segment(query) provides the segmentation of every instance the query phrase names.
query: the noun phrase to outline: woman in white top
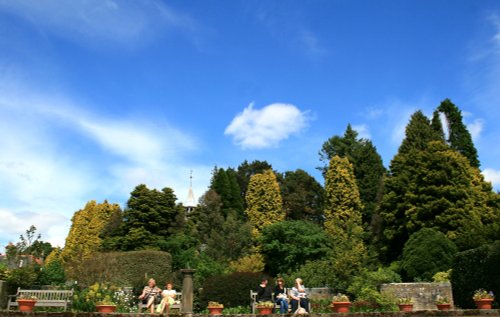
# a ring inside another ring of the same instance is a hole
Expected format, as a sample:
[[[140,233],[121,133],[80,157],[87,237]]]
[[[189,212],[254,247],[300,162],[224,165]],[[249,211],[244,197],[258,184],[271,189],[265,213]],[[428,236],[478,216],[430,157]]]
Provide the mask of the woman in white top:
[[[298,308],[300,302],[300,307],[305,309],[308,313],[309,311],[309,303],[305,289],[305,286],[302,284],[303,282],[301,278],[297,278],[295,281],[295,285],[291,290],[290,298],[291,296],[291,302],[292,312],[295,313]]]
[[[167,316],[169,313],[170,306],[174,304],[176,296],[176,292],[173,288],[173,284],[169,282],[166,285],[166,289],[162,291],[161,295],[162,297],[161,303],[158,305],[157,309],[157,313],[162,313],[166,311]]]

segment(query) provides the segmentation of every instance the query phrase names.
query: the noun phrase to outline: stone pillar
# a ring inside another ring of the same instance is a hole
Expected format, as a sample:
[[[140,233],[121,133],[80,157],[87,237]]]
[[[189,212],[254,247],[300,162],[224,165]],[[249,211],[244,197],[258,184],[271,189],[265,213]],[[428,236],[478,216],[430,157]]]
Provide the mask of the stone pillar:
[[[7,292],[7,282],[2,280],[0,280],[0,310],[6,308],[7,304],[8,297]]]
[[[181,311],[185,316],[192,316],[193,312],[193,275],[195,271],[194,269],[180,269],[183,276],[182,298]]]

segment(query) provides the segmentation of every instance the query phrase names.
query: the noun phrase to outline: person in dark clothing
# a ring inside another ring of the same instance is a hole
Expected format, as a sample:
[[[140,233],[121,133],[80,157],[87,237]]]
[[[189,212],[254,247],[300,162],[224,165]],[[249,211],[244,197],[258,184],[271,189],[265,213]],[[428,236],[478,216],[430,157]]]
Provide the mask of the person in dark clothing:
[[[275,301],[280,307],[280,314],[284,314],[288,313],[289,304],[288,301],[287,294],[287,290],[284,285],[284,281],[281,277],[277,279],[277,284],[274,291],[274,295]]]
[[[256,293],[257,291],[257,295],[256,299],[258,302],[267,301],[272,301],[272,290],[268,285],[268,281],[267,277],[262,277],[261,282],[257,288]]]

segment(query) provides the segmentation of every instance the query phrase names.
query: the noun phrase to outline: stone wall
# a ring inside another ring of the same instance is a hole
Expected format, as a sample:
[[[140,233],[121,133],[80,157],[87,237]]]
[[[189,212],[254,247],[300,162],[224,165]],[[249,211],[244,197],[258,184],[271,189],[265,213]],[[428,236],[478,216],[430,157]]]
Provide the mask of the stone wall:
[[[407,297],[412,297],[414,305],[414,310],[433,310],[437,309],[435,303],[436,299],[438,295],[449,298],[453,306],[453,299],[451,285],[449,282],[444,283],[397,283],[383,284],[381,287],[381,292],[387,294],[391,294],[398,298]]]

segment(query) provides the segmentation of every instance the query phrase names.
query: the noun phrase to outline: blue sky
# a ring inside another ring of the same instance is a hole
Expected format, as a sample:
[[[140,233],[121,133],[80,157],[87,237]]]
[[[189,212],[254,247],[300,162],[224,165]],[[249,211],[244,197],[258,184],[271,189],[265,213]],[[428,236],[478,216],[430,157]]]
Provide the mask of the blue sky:
[[[195,194],[198,198],[206,189],[213,165],[237,167],[243,160],[267,160],[279,171],[304,169],[323,181],[315,168],[320,165],[318,153],[323,142],[333,135],[342,134],[349,122],[365,137],[371,138],[388,166],[401,141],[410,115],[418,108],[430,115],[443,99],[449,98],[462,109],[479,152],[483,174],[500,189],[500,167],[498,142],[500,113],[500,1],[367,1],[327,0],[296,1],[180,0],[176,1],[144,0],[37,0],[0,1],[0,242],[14,241],[32,224],[38,227],[43,239],[58,245],[63,244],[73,213],[91,199],[125,203],[131,190],[141,182],[155,188],[172,187],[181,202],[187,198],[189,171],[193,169]]]

